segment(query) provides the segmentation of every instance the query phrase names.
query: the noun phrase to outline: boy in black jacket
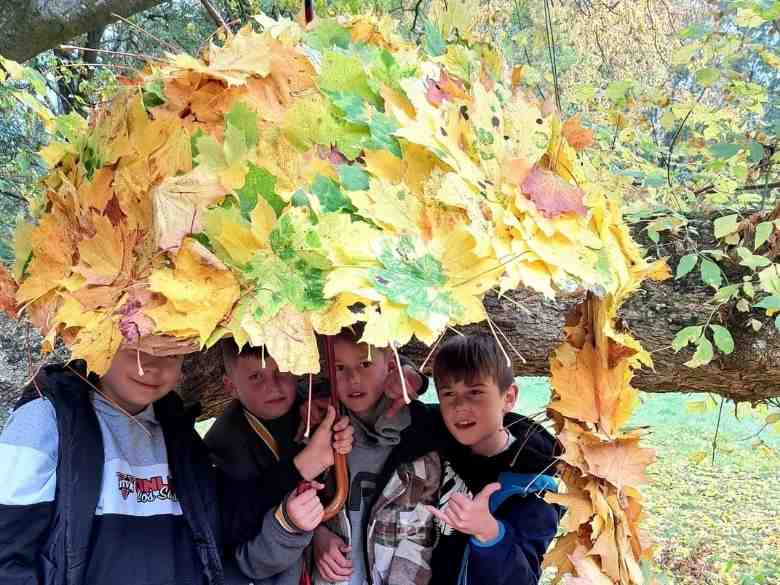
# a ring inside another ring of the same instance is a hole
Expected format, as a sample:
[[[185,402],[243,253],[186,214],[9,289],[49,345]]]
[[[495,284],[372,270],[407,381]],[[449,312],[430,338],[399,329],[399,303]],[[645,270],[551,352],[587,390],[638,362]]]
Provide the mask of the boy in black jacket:
[[[558,510],[539,496],[545,491],[557,489],[553,476],[556,452],[555,441],[542,427],[526,418],[511,413],[517,399],[517,389],[511,369],[493,338],[483,335],[455,336],[443,343],[434,361],[433,372],[441,407],[441,416],[451,436],[450,444],[442,450],[446,463],[441,509],[428,507],[441,523],[442,536],[434,552],[432,584],[440,585],[534,585],[539,582],[541,561],[557,530]]]
[[[306,446],[297,440],[301,425],[300,407],[302,402],[298,395],[296,375],[280,371],[274,359],[266,354],[262,348],[244,348],[240,351],[233,339],[221,341],[222,356],[225,369],[224,388],[235,398],[207,433],[205,440],[218,466],[229,476],[236,479],[263,478],[263,500],[269,505],[262,529],[252,546],[236,546],[252,538],[251,524],[246,531],[237,530],[227,537],[226,548],[235,556],[241,571],[263,585],[298,585],[301,576],[303,551],[310,542],[313,530],[322,520],[323,508],[316,493],[316,483],[301,493],[295,493],[301,482],[313,480],[333,464],[335,451],[345,454],[351,449],[352,429],[346,416],[335,422],[335,410],[320,398],[313,407],[326,411],[324,418]],[[231,525],[238,526],[241,522],[237,518]]]
[[[243,495],[261,493],[260,483],[220,485],[208,453],[194,429],[194,414],[186,412],[180,398],[172,390],[180,378],[182,359],[181,355],[155,356],[124,347],[117,352],[105,376],[87,375],[84,363],[46,367],[26,389],[0,437],[0,582],[4,585],[105,585],[112,582],[127,585],[217,585],[249,582],[221,558],[222,509],[258,533],[263,510],[253,507],[255,499]]]

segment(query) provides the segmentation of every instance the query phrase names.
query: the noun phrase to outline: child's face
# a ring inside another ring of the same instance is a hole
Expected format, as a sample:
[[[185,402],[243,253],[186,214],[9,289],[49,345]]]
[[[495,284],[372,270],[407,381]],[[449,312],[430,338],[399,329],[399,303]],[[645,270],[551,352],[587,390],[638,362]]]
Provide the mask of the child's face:
[[[131,349],[124,348],[119,350],[113,359],[108,371],[101,378],[101,390],[110,399],[131,414],[136,414],[171,391],[179,381],[184,356],[156,356]],[[138,364],[139,358],[141,367],[140,372]]]
[[[473,451],[479,452],[482,445],[492,440],[498,431],[502,429],[504,415],[513,409],[517,396],[517,388],[513,383],[503,395],[492,377],[476,377],[469,383],[465,381],[451,382],[437,389],[443,418],[449,431],[459,443],[471,447]]]
[[[225,386],[242,404],[249,411],[260,419],[268,420],[277,418],[287,413],[292,407],[296,399],[297,387],[296,377],[292,374],[280,371],[274,359],[267,355],[264,360],[265,368],[261,358],[255,355],[239,355],[224,379]]]
[[[336,338],[334,342],[335,362],[337,375],[338,397],[347,409],[359,416],[369,414],[379,401],[384,393],[385,381],[392,367],[392,363],[386,350],[379,350],[372,347],[370,353],[368,344],[356,344],[342,338]]]

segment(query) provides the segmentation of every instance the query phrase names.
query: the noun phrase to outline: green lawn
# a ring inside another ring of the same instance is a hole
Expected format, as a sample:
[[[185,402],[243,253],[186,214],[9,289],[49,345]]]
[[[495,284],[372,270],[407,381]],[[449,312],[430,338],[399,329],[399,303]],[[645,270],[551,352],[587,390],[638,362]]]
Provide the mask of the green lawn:
[[[770,448],[753,447],[756,438],[743,440],[760,430],[760,420],[740,411],[740,421],[735,417],[733,405],[725,405],[721,419],[715,463],[711,463],[712,443],[718,417],[716,402],[704,412],[690,412],[689,403],[701,407],[702,396],[690,396],[679,394],[643,394],[641,403],[630,424],[650,426],[644,444],[657,449],[658,461],[649,470],[650,484],[643,489],[648,515],[643,522],[644,530],[656,544],[655,557],[659,583],[674,585],[748,585],[761,584],[780,585],[780,434],[767,428],[760,436]],[[543,410],[550,396],[547,378],[522,378],[518,411],[527,415]]]

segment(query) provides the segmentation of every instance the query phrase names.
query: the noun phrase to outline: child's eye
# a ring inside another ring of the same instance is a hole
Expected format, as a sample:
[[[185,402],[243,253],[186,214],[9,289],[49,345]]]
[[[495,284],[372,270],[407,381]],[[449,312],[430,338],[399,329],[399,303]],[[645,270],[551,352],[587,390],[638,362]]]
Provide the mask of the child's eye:
[[[373,362],[369,361],[365,361],[361,362],[361,367],[366,368],[370,368],[373,364]]]
[[[344,366],[340,364],[336,364],[335,368],[337,372],[343,372],[344,370]]]
[[[259,373],[254,373],[249,376],[250,381],[254,382],[262,379],[262,378]]]

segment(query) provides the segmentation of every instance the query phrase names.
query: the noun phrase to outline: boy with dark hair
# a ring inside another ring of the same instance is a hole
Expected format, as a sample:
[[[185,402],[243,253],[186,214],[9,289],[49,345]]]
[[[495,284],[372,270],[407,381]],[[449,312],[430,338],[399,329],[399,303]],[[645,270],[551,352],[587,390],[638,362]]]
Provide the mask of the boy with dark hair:
[[[557,453],[555,440],[544,428],[524,417],[512,413],[518,391],[508,359],[500,350],[494,338],[484,335],[454,336],[443,343],[434,361],[433,374],[440,402],[440,413],[452,439],[442,453],[446,460],[445,485],[441,509],[429,508],[441,524],[442,536],[434,554],[433,583],[437,585],[535,585],[539,581],[543,556],[557,531],[558,509],[538,496],[547,491],[556,491],[556,482],[552,476]]]
[[[328,523],[316,529],[314,539],[315,583],[348,583],[352,585],[426,585],[432,576],[430,562],[436,535],[432,515],[423,504],[437,502],[442,472],[434,438],[431,434],[432,413],[422,404],[415,401],[391,414],[392,400],[384,394],[384,382],[388,377],[400,380],[396,361],[390,348],[375,348],[359,341],[363,331],[357,326],[343,331],[333,339],[339,399],[346,408],[355,430],[354,446],[348,457],[351,487],[347,507]],[[410,385],[414,389],[421,383],[415,379]]]
[[[301,401],[298,395],[297,378],[292,374],[280,371],[274,359],[266,354],[263,348],[239,348],[231,338],[221,342],[225,373],[223,380],[224,387],[234,398],[206,435],[205,440],[218,466],[234,479],[264,478],[262,499],[269,504],[261,532],[251,545],[240,544],[252,537],[252,532],[234,531],[226,545],[231,553],[235,546],[235,557],[242,572],[263,584],[284,585],[298,585],[302,571],[302,556],[311,539],[313,530],[322,521],[323,509],[316,491],[323,486],[312,481],[334,463],[334,451],[345,454],[349,452],[352,440],[352,429],[346,416],[335,422],[335,410],[325,402],[326,414],[306,446],[298,442],[301,419],[299,413]],[[297,493],[297,487],[304,481],[313,482],[301,493]],[[231,526],[241,525],[240,519],[235,519]],[[334,442],[331,447],[331,428]]]
[[[239,496],[253,487],[238,485],[235,494],[221,494],[207,450],[194,430],[194,413],[186,412],[178,395],[171,391],[180,379],[182,355],[155,356],[127,347],[119,349],[104,376],[87,375],[83,362],[45,368],[25,390],[0,438],[0,582],[4,585],[103,585],[110,583],[149,585],[218,585],[248,581],[237,574],[226,575],[231,565],[221,560],[221,505],[241,507],[240,513],[227,512],[258,532],[262,516],[259,511],[246,506],[252,502]]]

